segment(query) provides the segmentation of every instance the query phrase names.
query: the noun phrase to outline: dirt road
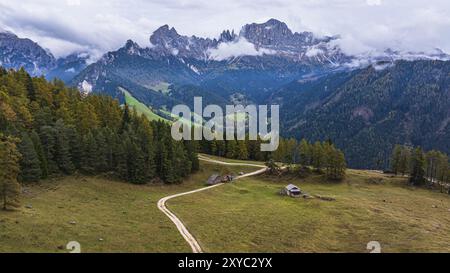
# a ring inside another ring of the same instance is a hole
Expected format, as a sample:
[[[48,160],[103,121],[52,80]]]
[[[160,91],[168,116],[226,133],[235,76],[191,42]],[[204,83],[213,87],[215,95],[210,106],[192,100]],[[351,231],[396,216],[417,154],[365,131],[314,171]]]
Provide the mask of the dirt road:
[[[157,205],[159,210],[161,210],[176,226],[180,233],[190,246],[192,249],[193,253],[201,253],[203,252],[199,244],[192,234],[188,230],[178,217],[167,208],[166,203],[169,200],[181,196],[191,194],[209,189],[223,185],[224,184],[219,184],[210,186],[182,193],[171,195],[163,198],[158,201]],[[248,166],[261,167],[262,169],[236,177],[235,180],[246,177],[257,175],[265,172],[267,168],[263,165],[242,163],[232,163],[224,162],[216,160],[200,155],[199,158],[200,160],[223,165]]]

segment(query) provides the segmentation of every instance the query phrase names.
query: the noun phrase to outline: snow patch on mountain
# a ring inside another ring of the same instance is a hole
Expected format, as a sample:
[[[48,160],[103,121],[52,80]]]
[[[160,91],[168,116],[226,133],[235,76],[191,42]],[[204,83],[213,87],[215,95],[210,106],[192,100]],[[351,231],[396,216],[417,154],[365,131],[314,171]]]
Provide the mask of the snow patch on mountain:
[[[309,57],[313,57],[324,53],[324,51],[323,50],[319,48],[314,46],[315,47],[311,47],[306,51],[305,56]]]
[[[193,65],[189,64],[188,63],[188,67],[197,74],[200,75],[200,73],[197,67]]]
[[[80,87],[83,92],[87,94],[91,93],[93,89],[93,87],[90,83],[85,80],[81,83],[81,86]]]

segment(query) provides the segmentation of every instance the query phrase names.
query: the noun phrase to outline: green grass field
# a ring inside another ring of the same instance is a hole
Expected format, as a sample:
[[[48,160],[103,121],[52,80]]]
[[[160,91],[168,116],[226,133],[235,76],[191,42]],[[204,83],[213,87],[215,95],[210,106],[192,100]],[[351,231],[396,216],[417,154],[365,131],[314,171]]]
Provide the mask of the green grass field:
[[[136,99],[126,90],[122,88],[121,87],[121,91],[124,93],[126,103],[132,108],[136,108],[137,113],[141,115],[142,114],[143,114],[150,120],[161,120],[169,122],[168,120],[163,118],[156,114],[148,107],[144,104],[140,102]]]
[[[178,120],[185,124],[187,124],[190,126],[192,126],[192,124],[196,127],[202,127],[203,125],[199,123],[193,122],[190,120],[183,117],[180,117],[177,115],[172,114],[172,112],[164,109],[161,109],[160,111],[168,116],[172,117],[173,119]],[[196,114],[197,113],[191,112],[191,117],[200,117],[201,121],[202,120],[204,119]]]
[[[202,162],[202,170],[197,173],[180,185],[146,185],[142,186],[113,181],[98,177],[70,177],[44,181],[38,185],[26,186],[21,202],[22,207],[15,211],[0,211],[0,252],[69,252],[64,248],[69,241],[77,241],[81,244],[82,252],[189,252],[190,249],[173,224],[162,212],[158,210],[156,204],[159,199],[168,195],[203,187],[210,174],[214,173],[241,172],[249,172],[259,168],[247,167],[224,167]],[[73,220],[77,224],[70,224]],[[32,208],[26,208],[30,204]]]
[[[206,252],[367,252],[366,246],[369,241],[380,241],[383,252],[450,252],[450,196],[424,189],[411,188],[405,185],[405,178],[391,177],[376,172],[349,170],[347,179],[340,183],[331,183],[316,175],[303,179],[290,177],[274,178],[263,176],[244,179],[205,191],[168,200],[167,205],[185,224]],[[202,187],[211,173],[249,172],[259,168],[216,165],[202,162],[200,171],[179,185],[133,185],[97,177],[75,176],[44,181],[39,184],[25,187],[20,208],[14,211],[0,211],[0,252],[69,252],[64,248],[69,241],[79,241],[83,252],[191,252],[189,248],[171,221],[157,209],[156,203],[162,197]],[[278,195],[279,190],[289,183],[294,183],[310,194],[335,197],[337,201],[325,201],[318,199],[295,199]]]
[[[184,222],[207,252],[367,252],[366,247],[369,241],[379,241],[383,252],[450,252],[450,196],[423,189],[415,189],[407,187],[403,178],[391,178],[384,175],[366,171],[356,171],[350,170],[346,181],[339,184],[329,183],[316,176],[305,179],[286,178],[278,180],[271,178],[250,178],[207,191],[170,200],[169,205]],[[334,197],[337,201],[325,201],[318,199],[289,198],[278,195],[279,190],[289,183],[294,183],[307,193]],[[372,180],[377,177],[384,179],[382,184],[372,184]]]

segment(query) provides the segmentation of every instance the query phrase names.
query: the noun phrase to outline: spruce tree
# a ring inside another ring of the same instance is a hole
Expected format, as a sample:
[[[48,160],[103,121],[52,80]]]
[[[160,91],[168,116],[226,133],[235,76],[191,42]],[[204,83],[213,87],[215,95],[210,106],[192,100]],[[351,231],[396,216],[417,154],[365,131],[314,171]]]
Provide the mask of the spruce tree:
[[[83,139],[83,156],[82,160],[81,169],[84,172],[88,174],[94,174],[96,171],[96,167],[98,162],[97,149],[97,145],[94,137],[92,133],[88,131],[88,133]]]
[[[399,165],[399,169],[398,171],[403,175],[404,175],[408,172],[409,172],[411,161],[411,149],[405,146],[403,146],[400,160]]]
[[[83,154],[83,139],[81,135],[74,126],[71,126],[67,128],[67,134],[69,141],[70,150],[70,154],[73,164],[77,170],[81,169],[81,166]]]
[[[19,202],[18,199],[20,192],[20,185],[17,181],[17,178],[20,171],[19,160],[20,162],[20,154],[17,149],[15,142],[16,140],[6,137],[0,134],[0,196],[3,210],[13,207],[18,206]]]
[[[198,171],[200,169],[200,165],[197,153],[198,151],[198,145],[197,141],[185,141],[184,144],[187,154],[187,159],[191,164],[191,171],[196,172],[194,171]]]
[[[177,182],[181,181],[181,178],[185,177],[189,174],[191,173],[191,163],[188,158],[186,150],[184,148],[183,142],[179,141],[174,141],[172,142],[173,148],[172,147],[173,153],[173,163],[176,181]]]
[[[97,146],[97,153],[98,161],[96,165],[96,169],[101,172],[104,172],[108,170],[109,152],[109,147],[107,146],[107,142],[105,136],[101,130],[99,130],[95,135],[95,139]]]
[[[236,140],[232,139],[233,140],[227,140],[226,143],[226,152],[225,156],[228,158],[234,158],[235,156],[236,147],[237,145]]]
[[[239,140],[241,141],[238,141],[237,150],[237,159],[244,160],[248,159],[248,153],[246,143],[247,142],[243,140]]]
[[[305,166],[310,165],[311,161],[311,149],[310,145],[306,139],[302,139],[299,145],[299,157],[300,157],[299,161],[301,165]]]
[[[122,180],[128,181],[129,177],[128,175],[127,158],[127,147],[126,145],[128,138],[127,136],[122,136],[123,141],[119,141],[117,142],[114,154],[115,162],[115,171],[119,178],[124,179]]]
[[[142,149],[138,146],[133,137],[131,137],[126,141],[127,157],[127,165],[128,181],[135,184],[142,184],[146,182],[147,175],[146,170],[145,160],[145,156],[142,151]]]
[[[71,150],[67,127],[64,124],[63,120],[59,119],[55,124],[56,139],[55,152],[55,159],[59,168],[63,173],[67,174],[71,174],[74,172],[75,168],[71,158],[70,148]]]
[[[48,175],[53,174],[58,172],[58,167],[57,165],[55,156],[56,152],[56,133],[55,129],[51,126],[43,126],[40,130],[40,136],[42,147],[47,164]]]
[[[48,171],[47,160],[45,157],[41,142],[41,141],[38,134],[33,130],[31,133],[30,137],[32,141],[39,159],[41,172],[41,178],[47,178],[48,174]]]
[[[418,147],[418,148],[414,149],[412,153],[411,162],[411,172],[410,183],[413,185],[419,186],[425,184],[426,181],[425,176],[425,162],[424,155],[422,149]]]
[[[145,172],[146,180],[149,181],[154,178],[156,177],[156,169],[155,156],[155,152],[153,147],[150,147],[150,148],[145,156]]]
[[[397,175],[401,168],[400,166],[402,158],[402,147],[399,145],[395,145],[392,155],[391,160],[391,168],[393,172]]]
[[[19,180],[23,182],[36,182],[41,178],[42,174],[39,157],[35,149],[33,142],[29,136],[25,131],[22,135],[20,144],[18,145],[18,149],[21,155],[20,166],[20,170]]]
[[[325,156],[323,147],[321,143],[317,141],[318,142],[315,142],[312,148],[312,162],[314,167],[320,172],[323,167],[325,162],[324,158]]]

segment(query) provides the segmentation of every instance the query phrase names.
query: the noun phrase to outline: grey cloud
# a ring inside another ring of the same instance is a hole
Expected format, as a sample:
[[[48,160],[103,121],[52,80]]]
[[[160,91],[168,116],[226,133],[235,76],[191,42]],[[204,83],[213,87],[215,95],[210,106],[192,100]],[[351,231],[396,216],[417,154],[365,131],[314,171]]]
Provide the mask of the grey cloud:
[[[262,22],[270,18],[276,18],[285,22],[294,31],[312,31],[320,35],[342,35],[341,45],[348,53],[358,53],[366,50],[381,51],[386,48],[427,51],[438,47],[450,53],[450,37],[447,33],[450,28],[450,3],[446,0],[321,0],[229,0],[225,1],[203,0],[133,0],[129,1],[111,0],[90,1],[86,0],[23,0],[19,2],[12,0],[0,0],[0,26],[23,36],[29,37],[49,48],[58,55],[69,54],[64,52],[82,49],[101,51],[113,50],[124,44],[127,39],[132,39],[145,46],[149,44],[148,37],[158,27],[165,24],[175,27],[181,34],[213,37],[217,37],[223,29],[233,29],[238,31],[243,24],[254,22]]]

